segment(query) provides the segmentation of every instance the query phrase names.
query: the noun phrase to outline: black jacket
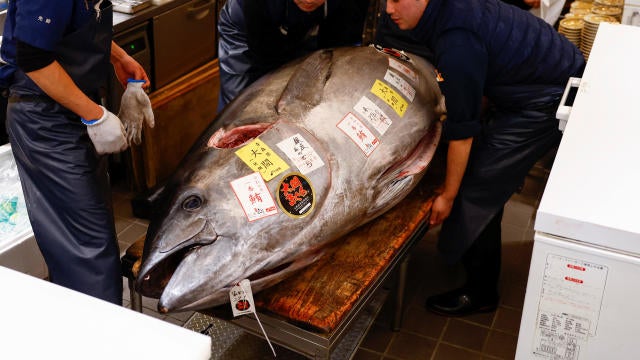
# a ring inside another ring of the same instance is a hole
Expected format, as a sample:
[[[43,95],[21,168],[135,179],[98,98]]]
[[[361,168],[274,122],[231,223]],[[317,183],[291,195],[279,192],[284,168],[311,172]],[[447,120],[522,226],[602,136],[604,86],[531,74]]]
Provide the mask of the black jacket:
[[[303,12],[294,4],[293,0],[228,0],[221,11],[219,22],[219,59],[221,74],[221,99],[224,105],[233,98],[245,87],[266,73],[294,59],[317,49],[361,44],[369,0],[327,0],[325,5],[310,13]]]

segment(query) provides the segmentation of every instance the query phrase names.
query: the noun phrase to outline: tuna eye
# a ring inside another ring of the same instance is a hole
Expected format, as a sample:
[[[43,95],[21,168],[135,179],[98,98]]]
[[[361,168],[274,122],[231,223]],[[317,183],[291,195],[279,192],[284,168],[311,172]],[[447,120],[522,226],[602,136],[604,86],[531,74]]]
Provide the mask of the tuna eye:
[[[202,204],[202,200],[199,196],[193,195],[191,195],[184,200],[182,205],[183,209],[184,209],[188,211],[192,211],[196,210],[200,208]]]

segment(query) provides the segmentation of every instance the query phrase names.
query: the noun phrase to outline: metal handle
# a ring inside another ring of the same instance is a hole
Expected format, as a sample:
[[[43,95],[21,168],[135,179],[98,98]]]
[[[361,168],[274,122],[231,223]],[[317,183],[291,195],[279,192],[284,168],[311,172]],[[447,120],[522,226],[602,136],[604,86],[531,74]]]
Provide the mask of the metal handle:
[[[201,5],[191,7],[187,9],[187,16],[196,20],[201,20],[207,16],[216,3],[216,0],[211,0],[205,2]]]

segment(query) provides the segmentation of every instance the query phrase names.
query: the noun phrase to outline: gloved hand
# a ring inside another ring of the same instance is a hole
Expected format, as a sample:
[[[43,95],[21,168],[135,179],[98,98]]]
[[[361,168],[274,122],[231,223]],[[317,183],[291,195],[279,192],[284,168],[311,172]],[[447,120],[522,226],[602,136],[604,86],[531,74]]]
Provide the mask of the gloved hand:
[[[127,138],[130,145],[133,141],[136,145],[141,143],[141,136],[143,119],[150,128],[154,128],[154,116],[149,98],[142,87],[144,80],[135,80],[129,79],[127,86],[122,96],[120,108],[118,115],[124,124]]]
[[[124,131],[124,126],[118,117],[101,106],[100,106],[103,111],[103,114],[101,118],[96,120],[88,120],[82,119],[82,121],[87,127],[88,133],[95,147],[98,154],[115,153],[125,150],[128,146]]]

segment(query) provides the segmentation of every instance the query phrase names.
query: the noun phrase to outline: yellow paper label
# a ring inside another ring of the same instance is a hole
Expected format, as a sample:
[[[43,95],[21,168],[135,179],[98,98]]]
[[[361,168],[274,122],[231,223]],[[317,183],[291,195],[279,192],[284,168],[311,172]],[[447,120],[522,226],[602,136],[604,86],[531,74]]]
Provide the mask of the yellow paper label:
[[[264,180],[268,181],[289,168],[288,164],[273,151],[268,146],[258,139],[255,139],[235,152],[237,156],[253,170],[260,173]]]
[[[389,86],[380,80],[376,80],[374,84],[371,89],[371,92],[387,103],[401,118],[404,114],[408,105],[407,101],[399,94]]]

